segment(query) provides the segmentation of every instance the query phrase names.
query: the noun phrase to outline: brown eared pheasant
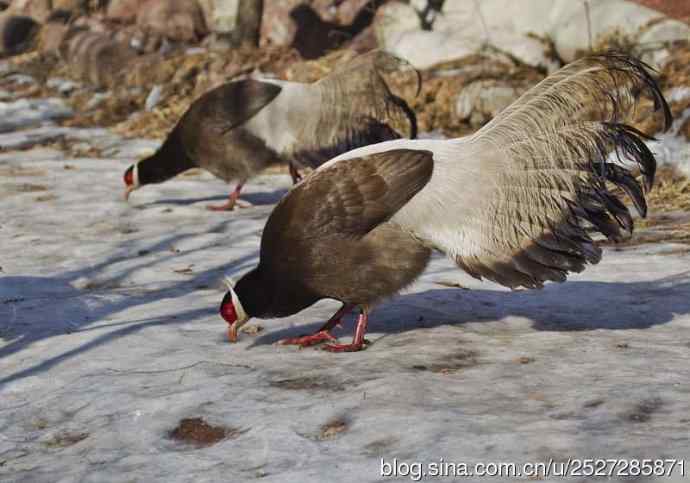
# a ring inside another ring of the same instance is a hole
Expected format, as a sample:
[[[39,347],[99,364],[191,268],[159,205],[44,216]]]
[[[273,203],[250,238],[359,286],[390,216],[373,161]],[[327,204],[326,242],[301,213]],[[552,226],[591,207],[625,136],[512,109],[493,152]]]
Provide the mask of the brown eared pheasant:
[[[648,66],[628,55],[611,52],[575,61],[542,81],[472,136],[448,140],[393,140],[356,149],[332,159],[290,190],[272,212],[262,234],[259,265],[242,277],[223,299],[219,312],[229,324],[229,338],[236,341],[238,329],[251,317],[268,318],[292,315],[326,297],[342,302],[342,308],[315,334],[282,341],[305,346],[331,340],[325,348],[332,351],[355,351],[364,348],[368,314],[376,304],[412,283],[425,270],[433,249],[445,253],[466,273],[512,288],[540,288],[546,281],[563,282],[569,272],[580,272],[589,264],[599,263],[602,252],[590,235],[593,230],[616,242],[625,239],[633,231],[633,218],[619,197],[625,192],[640,215],[645,217],[647,209],[644,193],[652,187],[657,162],[645,143],[646,135],[628,125],[642,94],[649,95],[669,126],[671,113]],[[351,344],[336,344],[331,331],[343,315],[357,308],[360,312]]]
[[[333,157],[357,147],[403,137],[416,137],[416,117],[405,101],[391,93],[382,75],[408,65],[396,58],[379,50],[355,58],[339,67],[322,80],[311,84],[287,81],[246,79],[224,84],[208,92],[192,103],[156,153],[130,166],[124,174],[125,198],[133,191],[144,185],[163,182],[191,168],[201,168],[228,182],[237,181],[236,187],[225,204],[208,208],[219,210],[233,210],[244,183],[270,164],[282,162],[289,165],[293,183],[300,179],[298,167],[316,168]]]

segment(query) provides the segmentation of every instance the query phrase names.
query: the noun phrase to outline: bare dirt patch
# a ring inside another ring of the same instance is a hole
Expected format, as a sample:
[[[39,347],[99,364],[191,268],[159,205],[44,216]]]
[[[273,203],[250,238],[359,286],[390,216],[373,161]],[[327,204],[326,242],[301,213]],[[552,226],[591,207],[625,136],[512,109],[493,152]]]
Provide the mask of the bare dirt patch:
[[[318,437],[319,440],[330,440],[335,438],[339,435],[347,430],[349,425],[346,420],[340,419],[334,419],[323,425],[320,429]]]
[[[225,439],[233,439],[237,437],[242,433],[239,429],[222,426],[215,426],[208,423],[202,418],[198,417],[194,418],[186,418],[181,420],[177,426],[169,434],[170,438],[179,442],[190,444],[197,447],[207,447],[215,444]]]

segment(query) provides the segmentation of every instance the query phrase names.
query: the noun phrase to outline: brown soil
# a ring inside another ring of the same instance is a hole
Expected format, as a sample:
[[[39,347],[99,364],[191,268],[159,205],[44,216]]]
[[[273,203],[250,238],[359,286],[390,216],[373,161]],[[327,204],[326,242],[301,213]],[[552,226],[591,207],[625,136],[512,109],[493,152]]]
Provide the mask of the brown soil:
[[[346,421],[339,419],[335,419],[325,424],[321,427],[318,439],[323,440],[328,440],[333,439],[343,432],[348,429],[348,425]]]
[[[241,432],[237,429],[220,426],[213,426],[209,424],[202,418],[186,418],[181,420],[177,427],[170,432],[170,438],[185,443],[191,444],[198,447],[204,447],[213,445],[224,439],[232,439],[238,437]]]

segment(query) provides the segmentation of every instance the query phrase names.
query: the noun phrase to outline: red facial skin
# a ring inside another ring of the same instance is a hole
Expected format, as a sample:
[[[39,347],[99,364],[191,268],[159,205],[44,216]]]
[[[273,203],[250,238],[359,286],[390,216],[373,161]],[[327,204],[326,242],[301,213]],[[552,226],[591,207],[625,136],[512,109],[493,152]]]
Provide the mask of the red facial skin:
[[[133,167],[130,166],[126,171],[123,178],[126,185],[128,187],[132,186],[134,182],[133,175]]]
[[[220,309],[220,313],[223,318],[229,325],[228,331],[228,335],[229,341],[233,343],[237,341],[237,327],[235,323],[237,320],[237,314],[234,306],[231,300],[226,302],[223,302]]]
[[[237,315],[234,306],[231,301],[222,304],[220,311],[221,315],[228,324],[233,324],[237,319]]]

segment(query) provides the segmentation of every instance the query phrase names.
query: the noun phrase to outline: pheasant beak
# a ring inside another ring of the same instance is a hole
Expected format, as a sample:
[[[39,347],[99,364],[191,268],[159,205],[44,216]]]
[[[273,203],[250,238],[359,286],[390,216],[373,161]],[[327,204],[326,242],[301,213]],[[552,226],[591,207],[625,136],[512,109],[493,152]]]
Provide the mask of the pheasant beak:
[[[228,338],[231,343],[236,343],[238,339],[238,332],[239,326],[238,322],[233,322],[235,323],[230,324],[228,328]]]
[[[125,201],[128,201],[130,195],[135,189],[136,191],[136,186],[133,185],[125,187],[124,196]]]

